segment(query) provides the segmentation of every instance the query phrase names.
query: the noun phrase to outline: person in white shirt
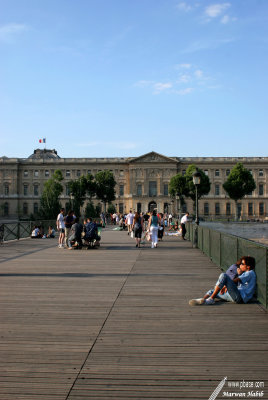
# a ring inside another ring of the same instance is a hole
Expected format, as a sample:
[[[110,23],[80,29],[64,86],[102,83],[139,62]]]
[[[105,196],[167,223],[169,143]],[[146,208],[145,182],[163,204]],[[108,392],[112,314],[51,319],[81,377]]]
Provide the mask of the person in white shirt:
[[[182,238],[183,240],[187,240],[185,238],[186,232],[186,228],[185,224],[186,224],[188,220],[189,214],[187,211],[186,214],[181,218],[181,222]]]
[[[134,217],[134,215],[131,210],[130,210],[129,214],[126,217],[126,221],[128,229],[128,235],[132,232],[132,228]]]
[[[57,217],[56,226],[57,224],[57,229],[59,232],[60,233],[59,238],[59,243],[58,247],[60,248],[64,248],[63,241],[64,243],[65,234],[65,230],[64,215],[64,211],[66,211],[62,208],[60,211],[60,212]]]

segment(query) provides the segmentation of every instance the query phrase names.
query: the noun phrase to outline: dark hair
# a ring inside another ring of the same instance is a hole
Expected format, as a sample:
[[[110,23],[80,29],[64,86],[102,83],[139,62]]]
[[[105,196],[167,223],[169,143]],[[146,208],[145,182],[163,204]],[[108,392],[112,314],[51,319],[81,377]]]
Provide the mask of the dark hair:
[[[151,215],[156,216],[156,210],[153,210],[153,214]]]
[[[140,217],[140,213],[138,212],[136,212],[134,218],[134,223],[138,222],[138,221]]]
[[[250,267],[251,270],[254,270],[255,268],[255,258],[250,256],[243,256],[241,259],[241,263],[243,259],[244,260],[246,265]]]

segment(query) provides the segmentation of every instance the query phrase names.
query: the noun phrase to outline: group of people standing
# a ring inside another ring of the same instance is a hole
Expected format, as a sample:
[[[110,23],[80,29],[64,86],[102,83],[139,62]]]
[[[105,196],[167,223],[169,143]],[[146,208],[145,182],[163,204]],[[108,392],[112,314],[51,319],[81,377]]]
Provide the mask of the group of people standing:
[[[65,216],[65,211],[63,207],[58,215],[56,223],[57,225],[57,229],[59,232],[59,240],[58,247],[61,248],[67,247],[69,249],[78,248],[82,248],[82,237],[85,244],[88,245],[94,240],[96,246],[99,246],[100,238],[98,235],[98,228],[96,223],[90,218],[84,219],[84,226],[80,223],[79,218],[76,217],[73,210],[70,210]]]
[[[147,237],[151,242],[151,247],[155,249],[158,245],[158,241],[162,240],[165,228],[164,217],[162,213],[157,214],[155,209],[149,214],[142,215],[141,213],[137,212],[135,214],[131,211],[126,215],[124,223],[127,228],[128,235],[133,235],[136,241],[136,247],[140,247],[142,236]]]

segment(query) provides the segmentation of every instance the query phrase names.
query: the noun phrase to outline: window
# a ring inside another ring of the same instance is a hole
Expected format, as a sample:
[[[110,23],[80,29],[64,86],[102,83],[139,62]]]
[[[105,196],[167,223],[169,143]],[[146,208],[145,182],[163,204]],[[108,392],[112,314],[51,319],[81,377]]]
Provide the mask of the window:
[[[263,175],[263,169],[259,169],[259,177],[263,177],[264,173]]]
[[[28,177],[28,170],[24,170],[24,177]]]
[[[215,184],[215,194],[216,196],[220,195],[220,185],[219,184]]]
[[[251,216],[253,215],[253,203],[248,203],[248,215]]]
[[[226,215],[229,216],[231,215],[231,204],[230,203],[226,203]]]
[[[4,195],[9,195],[9,186],[10,185],[6,184],[4,186]]]
[[[168,209],[169,203],[164,203],[164,213],[168,213]]]
[[[215,203],[215,213],[216,215],[220,215],[220,203]]]
[[[77,170],[77,177],[80,177],[81,175],[81,170]]]
[[[209,203],[204,203],[204,215],[207,215],[205,216],[209,215]]]
[[[124,170],[120,170],[119,176],[122,177],[124,176]]]
[[[23,203],[23,214],[26,215],[28,214],[28,203]]]
[[[124,185],[119,185],[119,195],[122,196],[124,195]]]
[[[142,184],[137,184],[137,196],[142,196]]]
[[[259,184],[259,195],[262,196],[263,196],[264,192],[264,185],[263,184]]]
[[[182,175],[184,176],[186,174],[186,170],[182,170]]]
[[[34,172],[34,177],[38,177],[39,176],[39,172],[40,171],[36,170]]]
[[[186,213],[187,211],[187,205],[185,202],[182,206],[182,213]]]
[[[5,202],[4,204],[3,211],[4,216],[8,216],[9,214],[9,203]]]
[[[253,174],[251,169],[250,168],[249,171],[251,174],[252,176]]]
[[[204,170],[205,175],[208,176],[208,170]]]
[[[264,203],[259,203],[259,215],[264,215]]]
[[[70,189],[69,185],[66,185],[66,195],[69,196],[70,196]]]
[[[220,176],[220,172],[217,168],[217,170],[215,170],[215,176],[218,177]]]
[[[24,184],[23,189],[24,196],[27,196],[28,194],[28,185]]]
[[[45,170],[45,177],[49,177],[49,170]]]
[[[34,214],[37,214],[38,212],[38,203],[34,203],[34,207],[33,208]]]
[[[141,213],[141,203],[137,203],[137,212],[140,213]]]
[[[66,177],[70,177],[71,173],[70,175],[70,170],[66,170]]]
[[[35,184],[34,187],[34,196],[38,196],[39,194],[39,188],[37,184]]]
[[[155,181],[150,181],[149,184],[149,196],[152,197],[157,195],[157,182]]]
[[[168,184],[164,184],[164,195],[167,196],[168,196]]]
[[[226,176],[229,176],[230,174],[230,169],[227,169],[226,172]]]
[[[119,213],[122,214],[124,213],[124,204],[123,203],[119,203]]]
[[[91,174],[91,170],[87,170],[87,174]]]
[[[242,211],[242,204],[241,203],[237,203],[237,208],[238,218],[240,218]]]

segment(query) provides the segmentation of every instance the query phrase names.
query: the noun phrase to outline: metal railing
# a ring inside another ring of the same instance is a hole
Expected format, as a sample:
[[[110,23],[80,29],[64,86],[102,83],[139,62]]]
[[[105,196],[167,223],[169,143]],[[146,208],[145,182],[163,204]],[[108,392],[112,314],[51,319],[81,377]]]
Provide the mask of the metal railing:
[[[258,301],[266,308],[268,308],[268,247],[250,240],[233,235],[228,234],[205,227],[199,225],[197,228],[198,230],[198,248],[212,260],[217,265],[224,271],[225,271],[241,257],[247,255],[254,257],[256,261],[256,265],[255,270],[257,278],[257,287],[256,296]],[[187,236],[192,243],[194,240],[194,234],[195,224],[191,223],[188,223]]]
[[[37,221],[20,221],[12,223],[0,223],[0,241],[3,242],[3,241],[18,240],[24,238],[26,238],[30,236],[34,226],[42,226],[42,229],[43,227],[45,233],[47,233],[48,228],[51,224],[55,229],[55,220],[45,220],[39,221],[41,220]]]

